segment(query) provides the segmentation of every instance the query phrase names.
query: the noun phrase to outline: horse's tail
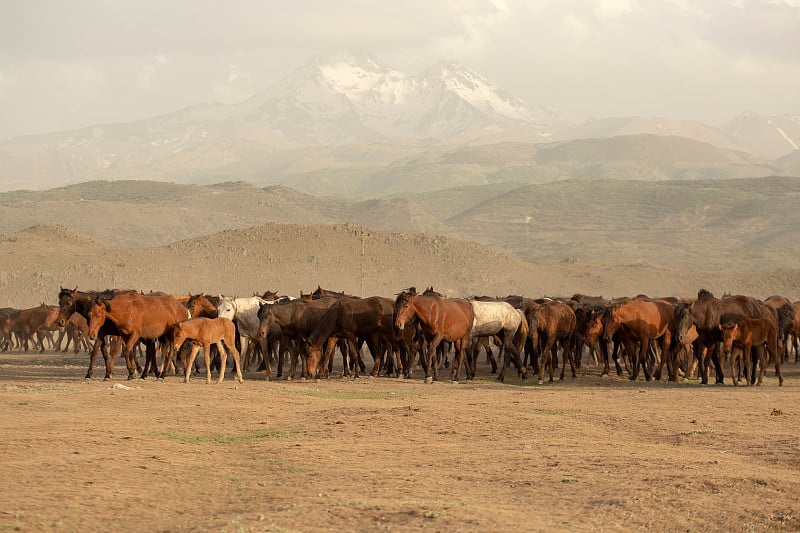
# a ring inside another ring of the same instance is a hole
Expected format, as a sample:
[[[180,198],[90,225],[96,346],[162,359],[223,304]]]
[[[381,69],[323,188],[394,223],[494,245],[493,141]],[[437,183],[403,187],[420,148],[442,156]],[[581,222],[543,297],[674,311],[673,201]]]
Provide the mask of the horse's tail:
[[[779,337],[785,337],[791,330],[795,315],[795,308],[790,304],[785,304],[778,309],[778,320],[777,329]]]
[[[524,312],[520,310],[516,310],[520,317],[520,323],[517,331],[514,336],[514,344],[518,351],[522,352],[527,338],[529,334],[529,327],[528,323],[527,318]]]

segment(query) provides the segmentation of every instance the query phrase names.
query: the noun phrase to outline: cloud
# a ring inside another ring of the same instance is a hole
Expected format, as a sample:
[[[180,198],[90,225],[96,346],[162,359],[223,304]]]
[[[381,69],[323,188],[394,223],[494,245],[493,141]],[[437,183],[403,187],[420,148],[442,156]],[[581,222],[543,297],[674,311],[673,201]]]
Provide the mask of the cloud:
[[[69,2],[32,0],[0,3],[0,111],[13,119],[0,124],[0,136],[64,127],[70,119],[79,124],[142,118],[207,101],[231,102],[245,98],[277,81],[314,55],[346,50],[364,50],[388,65],[413,74],[441,59],[461,62],[510,93],[538,103],[593,116],[628,114],[661,114],[722,122],[742,110],[786,106],[785,112],[798,112],[797,96],[800,92],[800,0],[411,0],[400,2],[301,0],[274,2],[251,0],[168,2],[152,0],[77,0]],[[43,111],[26,115],[17,110],[34,108]],[[45,88],[60,95],[55,99],[44,96]]]

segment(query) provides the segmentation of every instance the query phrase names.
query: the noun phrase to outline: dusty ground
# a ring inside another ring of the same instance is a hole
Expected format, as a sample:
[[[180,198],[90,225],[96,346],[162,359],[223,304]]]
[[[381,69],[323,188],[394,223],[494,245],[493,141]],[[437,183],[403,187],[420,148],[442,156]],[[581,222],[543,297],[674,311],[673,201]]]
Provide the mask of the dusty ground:
[[[0,530],[89,531],[361,531],[372,530],[495,531],[678,530],[763,531],[800,529],[800,365],[785,365],[786,385],[780,389],[771,373],[763,387],[702,386],[695,382],[670,385],[600,378],[595,367],[584,368],[576,380],[544,386],[494,383],[484,365],[473,384],[423,383],[419,370],[411,381],[387,378],[314,382],[264,381],[261,374],[247,373],[243,384],[206,385],[200,378],[184,385],[177,377],[156,381],[83,381],[87,355],[24,354],[0,353],[0,400],[2,435]],[[116,384],[134,387],[129,390],[112,388]]]

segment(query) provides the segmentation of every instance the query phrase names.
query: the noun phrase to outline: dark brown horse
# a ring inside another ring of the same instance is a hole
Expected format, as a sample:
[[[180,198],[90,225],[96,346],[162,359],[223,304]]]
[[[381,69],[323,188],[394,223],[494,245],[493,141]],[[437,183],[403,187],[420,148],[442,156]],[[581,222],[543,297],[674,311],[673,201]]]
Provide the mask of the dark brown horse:
[[[323,346],[329,338],[345,339],[348,344],[350,352],[354,355],[358,352],[357,341],[360,338],[365,340],[375,362],[371,375],[377,378],[384,362],[384,355],[387,351],[391,354],[395,351],[397,343],[394,333],[393,320],[393,302],[387,298],[374,296],[366,298],[339,298],[320,319],[309,337],[308,355],[306,359],[307,374],[311,377],[316,377],[321,370],[325,374],[336,343],[328,343],[323,357]],[[354,364],[355,378],[359,376],[359,364]],[[343,361],[343,367],[347,368],[347,362]]]
[[[771,319],[762,318],[752,319],[745,318],[734,322],[726,322],[720,325],[724,353],[730,357],[731,376],[734,385],[738,384],[738,373],[734,372],[734,357],[731,350],[735,346],[742,349],[743,365],[745,369],[745,376],[751,385],[755,381],[751,372],[751,348],[765,346],[770,356],[774,360],[776,375],[779,380],[779,386],[783,386],[783,379],[780,369],[782,355],[778,351],[778,342],[777,327]],[[762,356],[758,360],[760,368],[756,385],[761,385],[767,363],[767,358]]]
[[[781,356],[784,361],[788,360],[789,350],[789,339],[796,313],[792,302],[783,296],[773,295],[764,300],[764,304],[775,310],[778,316],[777,329],[777,334],[783,349]]]
[[[315,300],[308,300],[300,299],[279,303],[266,303],[261,305],[257,315],[260,322],[257,334],[269,342],[269,334],[277,326],[284,338],[292,340],[294,347],[292,355],[292,363],[288,379],[294,379],[297,361],[299,355],[306,356],[307,340],[319,321],[325,313],[337,300],[333,298],[328,297]]]
[[[549,373],[549,382],[553,382],[554,368],[559,346],[562,350],[563,358],[561,369],[560,380],[564,379],[566,365],[568,361],[571,367],[572,377],[576,377],[574,358],[572,351],[573,345],[572,339],[574,332],[576,321],[575,313],[569,305],[559,301],[549,301],[531,307],[526,315],[529,325],[529,333],[532,337],[535,352],[541,355],[541,363],[538,370],[538,383],[543,384],[544,371],[546,366]]]
[[[716,383],[720,384],[724,382],[724,376],[720,354],[719,346],[722,341],[722,332],[719,326],[722,322],[724,316],[727,322],[743,318],[764,318],[758,301],[753,298],[742,295],[729,296],[721,299],[717,298],[710,292],[702,288],[698,293],[697,299],[690,303],[677,304],[674,309],[674,319],[675,337],[677,341],[683,343],[692,324],[696,327],[698,338],[694,346],[695,356],[699,361],[702,384],[708,384],[708,366],[709,358],[713,362],[716,372]]]
[[[398,294],[394,304],[395,326],[402,331],[412,317],[416,317],[428,344],[425,360],[425,381],[430,384],[434,379],[438,380],[438,362],[434,362],[437,347],[443,341],[453,342],[457,353],[452,366],[452,378],[454,382],[458,381],[460,367],[464,359],[475,314],[470,303],[467,299],[448,299],[433,295],[419,295],[413,287]]]

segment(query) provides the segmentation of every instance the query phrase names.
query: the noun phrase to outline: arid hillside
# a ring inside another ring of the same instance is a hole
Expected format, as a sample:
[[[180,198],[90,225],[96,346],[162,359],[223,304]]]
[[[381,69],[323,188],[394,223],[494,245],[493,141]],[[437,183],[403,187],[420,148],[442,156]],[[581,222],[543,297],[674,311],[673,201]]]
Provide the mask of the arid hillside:
[[[753,270],[800,269],[800,240],[795,236],[800,223],[800,178],[777,177],[760,179],[665,181],[570,180],[536,185],[501,183],[366,199],[349,199],[309,195],[280,185],[262,188],[241,181],[205,186],[142,181],[108,182],[98,181],[45,191],[19,191],[0,194],[0,233],[11,233],[40,224],[67,226],[96,239],[122,247],[150,248],[232,229],[240,229],[272,223],[305,224],[354,224],[382,231],[422,233],[481,243],[520,259],[533,262],[570,260],[619,263],[643,263],[688,270]]]
[[[25,307],[54,302],[61,285],[86,289],[124,288],[165,291],[178,294],[205,292],[233,295],[248,295],[270,289],[294,296],[320,286],[362,295],[392,295],[409,286],[431,286],[450,296],[523,294],[532,296],[551,295],[571,295],[576,292],[613,296],[646,293],[652,295],[694,295],[700,287],[717,293],[738,292],[764,297],[777,293],[793,299],[800,298],[797,269],[762,272],[729,269],[719,270],[690,270],[659,267],[645,263],[571,260],[528,262],[505,255],[483,245],[416,233],[391,233],[353,225],[312,225],[270,224],[242,229],[228,230],[159,247],[131,248],[114,246],[62,226],[39,226],[0,236],[0,306]]]

